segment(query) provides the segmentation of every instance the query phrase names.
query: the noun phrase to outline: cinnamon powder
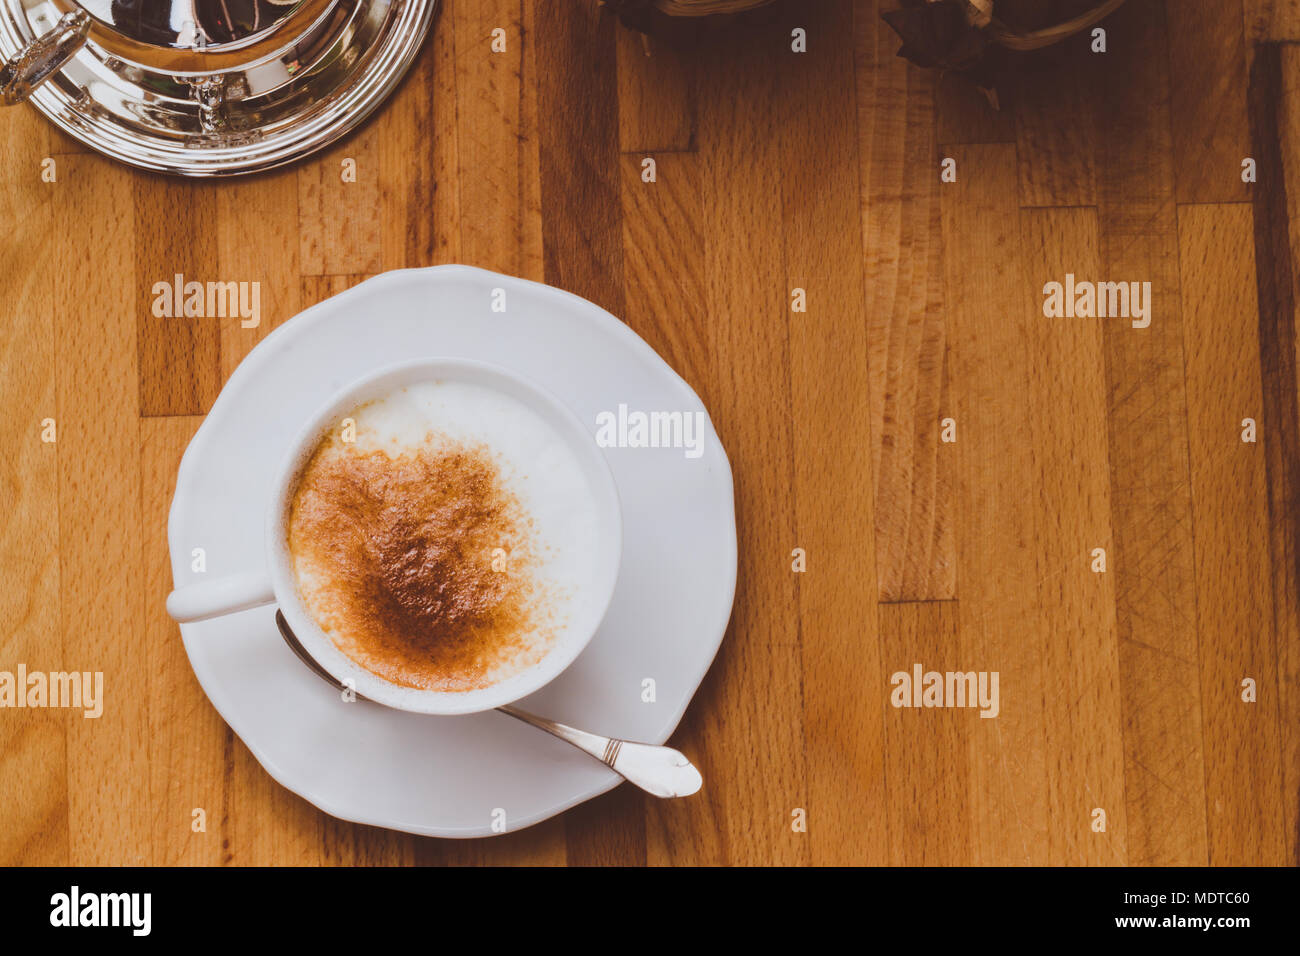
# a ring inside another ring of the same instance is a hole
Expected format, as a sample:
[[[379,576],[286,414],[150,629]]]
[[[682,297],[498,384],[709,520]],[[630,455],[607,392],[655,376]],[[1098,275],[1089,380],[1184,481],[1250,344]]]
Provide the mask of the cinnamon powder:
[[[517,671],[541,659],[550,644],[544,598],[533,574],[536,563],[526,511],[504,482],[489,449],[440,440],[431,434],[426,445],[393,456],[381,450],[361,452],[332,438],[325,439],[300,474],[288,521],[288,542],[305,605],[343,653],[382,678],[404,686],[443,691],[465,691],[496,683],[508,666]]]

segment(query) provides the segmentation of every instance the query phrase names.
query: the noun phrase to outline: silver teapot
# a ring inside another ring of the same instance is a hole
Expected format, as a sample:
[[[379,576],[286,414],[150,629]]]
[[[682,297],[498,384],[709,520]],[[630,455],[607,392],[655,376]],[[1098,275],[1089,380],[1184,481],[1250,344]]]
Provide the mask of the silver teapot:
[[[355,126],[390,93],[413,60],[432,22],[437,0],[13,0],[0,0],[0,101],[7,105],[29,101],[64,131],[101,153],[140,168],[191,176],[231,175],[288,163],[328,144]]]

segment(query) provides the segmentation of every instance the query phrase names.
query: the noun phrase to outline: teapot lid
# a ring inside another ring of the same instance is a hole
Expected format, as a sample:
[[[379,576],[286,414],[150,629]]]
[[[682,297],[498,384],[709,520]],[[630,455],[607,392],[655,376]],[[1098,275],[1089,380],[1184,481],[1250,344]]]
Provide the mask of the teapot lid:
[[[279,166],[323,147],[353,128],[391,92],[416,55],[433,20],[438,0],[0,0],[0,63],[29,49],[35,38],[46,36],[68,15],[89,16],[89,32],[79,50],[30,93],[30,102],[66,133],[110,157],[145,169],[191,176],[231,175]]]

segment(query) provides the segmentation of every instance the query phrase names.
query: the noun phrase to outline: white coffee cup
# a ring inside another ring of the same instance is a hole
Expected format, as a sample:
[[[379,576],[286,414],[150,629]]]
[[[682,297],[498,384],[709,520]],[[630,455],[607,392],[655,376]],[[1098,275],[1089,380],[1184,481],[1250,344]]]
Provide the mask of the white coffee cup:
[[[389,367],[361,379],[339,393],[304,426],[289,449],[277,475],[266,517],[266,567],[175,588],[167,598],[167,612],[178,622],[197,621],[275,603],[304,649],[334,678],[372,701],[396,708],[430,714],[467,714],[491,709],[532,694],[556,677],[581,653],[596,632],[612,598],[621,559],[622,541],[621,508],[613,475],[592,434],[569,408],[542,388],[505,369],[477,361],[462,359],[423,359]],[[432,381],[462,382],[493,389],[524,404],[540,417],[571,449],[590,490],[596,525],[594,578],[572,609],[569,625],[539,662],[487,687],[458,692],[425,690],[392,683],[371,672],[342,653],[308,613],[300,598],[287,544],[286,520],[299,473],[322,439],[348,411],[402,387]]]

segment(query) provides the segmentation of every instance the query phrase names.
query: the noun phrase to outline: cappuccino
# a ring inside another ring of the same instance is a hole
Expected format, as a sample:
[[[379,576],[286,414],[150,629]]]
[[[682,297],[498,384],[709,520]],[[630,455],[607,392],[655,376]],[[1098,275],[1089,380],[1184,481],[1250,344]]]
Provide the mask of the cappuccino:
[[[484,386],[453,380],[411,384],[353,409],[320,438],[299,469],[289,499],[285,530],[291,567],[302,606],[344,656],[393,684],[430,691],[463,692],[491,686],[536,665],[563,637],[596,572],[597,519],[587,478],[566,440],[523,402]]]

